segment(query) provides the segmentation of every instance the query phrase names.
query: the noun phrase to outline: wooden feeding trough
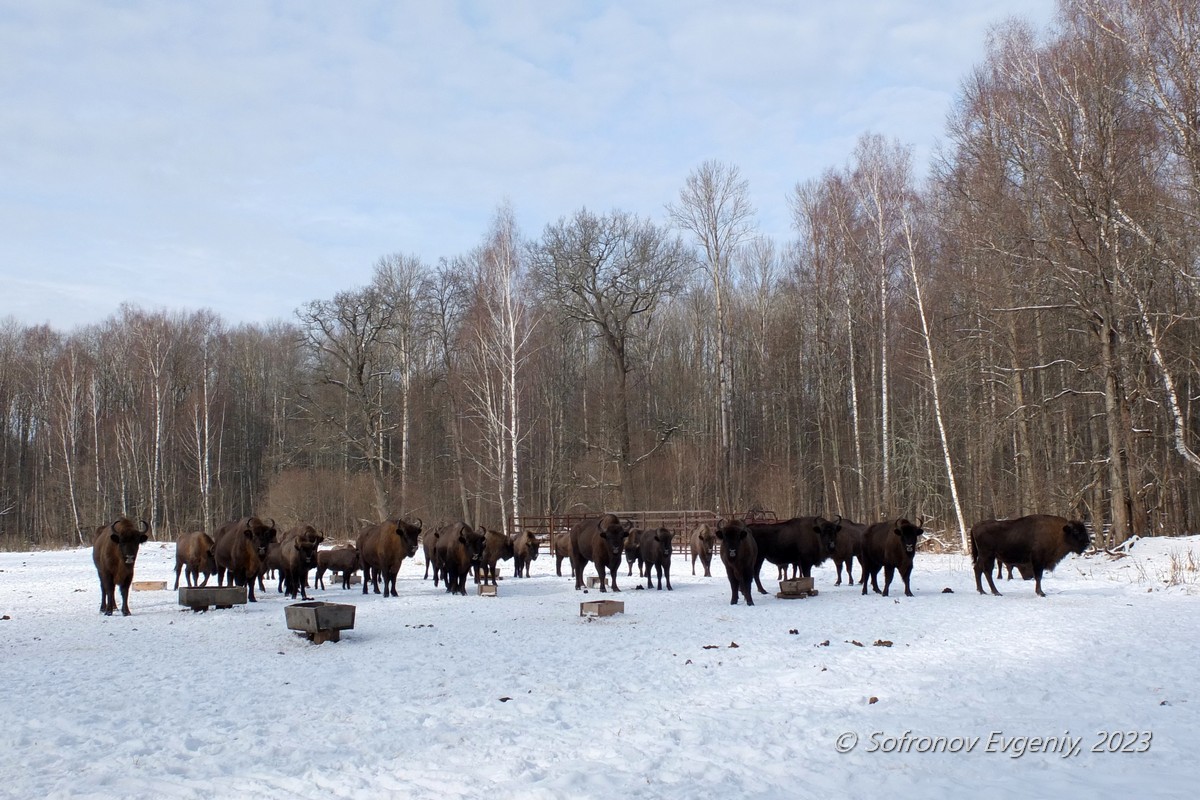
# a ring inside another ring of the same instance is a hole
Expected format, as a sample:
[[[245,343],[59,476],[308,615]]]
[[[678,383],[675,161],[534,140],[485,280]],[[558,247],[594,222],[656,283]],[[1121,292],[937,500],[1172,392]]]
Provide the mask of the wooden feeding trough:
[[[247,586],[229,586],[227,587],[180,587],[178,591],[178,604],[189,607],[195,612],[205,611],[212,606],[223,609],[230,608],[234,605],[246,604],[247,600]]]
[[[780,590],[776,597],[782,599],[800,599],[818,595],[818,592],[814,587],[814,581],[812,577],[807,578],[785,579],[780,581]]]
[[[597,576],[588,576],[586,579],[588,589],[599,588],[601,585],[601,577]]]
[[[141,581],[132,581],[132,589],[135,591],[152,591],[165,590],[167,586],[167,581],[163,580],[162,581],[145,580]]]
[[[478,595],[483,596],[490,596],[494,597],[498,595],[496,585],[489,585],[481,584],[477,586]]]
[[[341,630],[354,629],[355,605],[332,603],[320,601],[309,601],[287,605],[284,610],[287,628],[303,634],[312,642],[319,644],[329,641],[339,642]]]
[[[580,607],[580,616],[600,616],[598,617],[610,616],[619,613],[624,613],[624,602],[612,600],[582,601]]]

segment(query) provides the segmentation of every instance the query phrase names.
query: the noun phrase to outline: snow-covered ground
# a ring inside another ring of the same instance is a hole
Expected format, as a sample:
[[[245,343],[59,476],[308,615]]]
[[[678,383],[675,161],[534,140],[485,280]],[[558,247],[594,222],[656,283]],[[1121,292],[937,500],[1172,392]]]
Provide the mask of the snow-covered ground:
[[[424,580],[421,555],[403,565],[397,599],[331,588],[315,598],[357,604],[356,626],[337,643],[313,644],[285,628],[284,599],[270,584],[258,603],[198,614],[179,606],[172,590],[131,593],[132,617],[102,617],[90,550],[0,554],[0,796],[28,798],[410,797],[415,798],[669,798],[1189,796],[1194,790],[1200,729],[1200,537],[1138,541],[1127,558],[1070,557],[1045,579],[1046,600],[1034,596],[1032,583],[1001,582],[1004,597],[978,596],[963,556],[919,554],[913,578],[914,598],[861,596],[857,586],[834,586],[829,566],[815,571],[820,596],[798,601],[759,595],[755,607],[729,606],[729,585],[718,561],[711,578],[693,577],[684,557],[675,556],[673,592],[633,591],[637,578],[621,578],[624,614],[600,619],[580,618],[579,603],[602,595],[577,593],[544,552],[527,580],[503,579],[497,597],[451,597]],[[173,544],[150,543],[142,548],[135,578],[173,580]]]

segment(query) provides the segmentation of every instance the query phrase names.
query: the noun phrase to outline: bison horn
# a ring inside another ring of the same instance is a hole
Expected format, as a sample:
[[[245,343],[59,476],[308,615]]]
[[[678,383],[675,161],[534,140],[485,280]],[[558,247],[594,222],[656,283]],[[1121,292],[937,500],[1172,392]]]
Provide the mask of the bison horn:
[[[149,528],[149,523],[144,519],[140,520],[142,526],[139,533],[144,533],[148,532]]]
[[[269,527],[273,529],[276,528],[275,519],[271,518]]]
[[[417,517],[416,519],[416,523],[415,527],[419,529],[423,528],[423,523],[421,519],[422,518]]]
[[[840,525],[843,519],[842,515],[838,514],[835,523],[835,525]]]
[[[916,527],[923,528],[926,520],[924,515],[920,515],[916,523]]]

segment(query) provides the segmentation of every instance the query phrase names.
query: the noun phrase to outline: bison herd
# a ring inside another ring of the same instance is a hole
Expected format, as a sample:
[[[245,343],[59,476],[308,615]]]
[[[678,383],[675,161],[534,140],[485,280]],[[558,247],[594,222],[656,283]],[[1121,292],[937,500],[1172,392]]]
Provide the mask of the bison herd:
[[[514,560],[514,577],[527,577],[542,543],[528,530],[514,535],[460,522],[426,531],[421,521],[386,520],[362,530],[356,541],[321,550],[324,534],[307,524],[279,533],[274,520],[250,516],[222,524],[213,534],[190,532],[180,535],[176,544],[175,589],[183,576],[188,586],[205,586],[215,572],[219,586],[246,586],[249,602],[256,602],[255,585],[265,592],[264,577],[273,571],[278,575],[278,592],[308,600],[309,572],[315,569],[315,586],[323,589],[325,573],[339,574],[343,589],[350,589],[353,574],[362,570],[362,592],[397,597],[396,581],[401,564],[423,547],[426,577],[452,594],[466,595],[466,580],[495,585],[499,561]],[[810,516],[768,523],[726,519],[696,527],[685,542],[694,576],[698,559],[707,578],[714,552],[718,552],[730,584],[731,604],[754,604],[753,589],[766,594],[759,576],[765,561],[777,566],[780,579],[788,575],[810,577],[813,568],[831,559],[840,586],[844,568],[847,582],[854,584],[853,564],[858,561],[861,592],[887,595],[898,573],[906,596],[913,596],[910,581],[924,522],[898,518],[863,525],[841,517]],[[610,513],[577,523],[569,530],[552,534],[546,543],[555,560],[555,574],[562,576],[562,561],[568,560],[576,589],[584,589],[584,573],[591,564],[600,592],[620,591],[617,578],[624,558],[631,578],[635,562],[647,589],[671,590],[670,568],[675,534],[666,528],[642,530]],[[1017,567],[1024,579],[1034,579],[1036,595],[1045,597],[1040,580],[1069,554],[1081,554],[1091,543],[1084,523],[1050,515],[1032,515],[1014,519],[981,521],[970,529],[969,542],[977,590],[982,595],[984,575],[992,594],[999,595],[991,571]],[[122,595],[121,614],[129,615],[128,595],[139,546],[148,540],[149,525],[122,517],[96,530],[92,554],[101,585],[101,614],[110,615],[116,610],[116,588]],[[881,569],[885,579],[881,590],[877,582]]]

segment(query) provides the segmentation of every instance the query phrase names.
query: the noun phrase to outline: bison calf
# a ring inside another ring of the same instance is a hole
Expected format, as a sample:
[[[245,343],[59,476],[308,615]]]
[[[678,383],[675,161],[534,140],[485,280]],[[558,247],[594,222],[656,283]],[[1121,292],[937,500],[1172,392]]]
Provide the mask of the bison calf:
[[[93,560],[97,570],[102,592],[100,612],[109,617],[116,609],[116,587],[120,588],[122,597],[121,612],[123,616],[129,616],[128,595],[134,572],[134,568],[140,545],[148,540],[149,524],[143,520],[139,529],[127,518],[122,517],[108,525],[98,528],[93,544]]]
[[[758,547],[754,536],[742,521],[721,521],[715,533],[716,538],[721,542],[720,558],[726,570],[731,587],[731,605],[737,605],[739,590],[749,607],[754,605],[751,588],[759,562]]]
[[[992,595],[999,595],[990,572],[997,561],[1020,566],[1024,574],[1024,565],[1029,564],[1034,577],[1036,595],[1046,597],[1040,584],[1044,571],[1053,570],[1068,553],[1082,554],[1090,544],[1090,536],[1083,522],[1052,515],[1031,515],[1011,520],[985,520],[972,527],[969,540],[978,593],[983,594],[981,578],[985,572]]]
[[[569,567],[571,567],[572,571],[571,575],[574,576],[573,565],[570,561],[570,535],[567,531],[551,535],[551,545],[556,563],[556,575],[562,577],[561,565],[564,559],[568,560]]]
[[[710,568],[714,546],[716,538],[710,526],[706,524],[701,524],[692,533],[689,540],[692,574],[696,575],[696,563],[697,557],[701,561],[704,577],[711,577]]]
[[[315,582],[316,588],[325,589],[323,578],[326,571],[340,574],[343,589],[351,589],[350,577],[360,568],[358,552],[352,543],[325,550],[317,550],[317,568]]]
[[[175,589],[179,588],[181,572],[184,573],[187,586],[206,586],[211,574],[217,572],[214,553],[215,545],[213,538],[203,531],[181,533],[176,544]],[[204,576],[202,584],[198,578],[202,571]]]
[[[536,534],[528,531],[523,531],[515,536],[512,545],[514,564],[514,577],[518,578],[525,577],[530,577],[530,566],[532,561],[538,559],[540,544]]]

